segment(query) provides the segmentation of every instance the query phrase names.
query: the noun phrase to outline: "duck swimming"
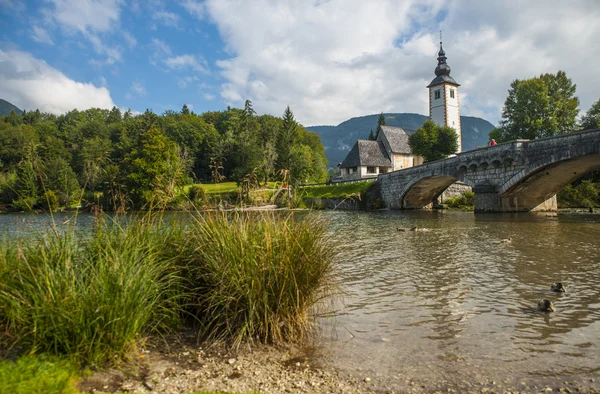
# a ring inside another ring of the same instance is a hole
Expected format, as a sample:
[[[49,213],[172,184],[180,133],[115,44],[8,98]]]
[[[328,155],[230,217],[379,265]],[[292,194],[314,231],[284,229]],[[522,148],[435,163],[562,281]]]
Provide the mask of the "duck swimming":
[[[537,306],[537,310],[543,312],[554,312],[555,310],[554,304],[549,300],[547,299],[541,299],[543,300],[539,300]]]
[[[562,282],[557,282],[559,283],[552,283],[551,286],[551,290],[555,292],[566,292],[566,289]]]

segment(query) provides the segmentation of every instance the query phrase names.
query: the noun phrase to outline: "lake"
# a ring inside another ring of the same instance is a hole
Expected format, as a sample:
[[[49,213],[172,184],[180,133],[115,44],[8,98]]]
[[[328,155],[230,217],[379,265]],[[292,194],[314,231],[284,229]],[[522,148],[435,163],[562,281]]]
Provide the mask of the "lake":
[[[502,393],[509,388],[529,391],[575,383],[589,390],[600,389],[600,215],[568,214],[553,217],[542,214],[500,214],[478,215],[468,212],[444,211],[355,212],[323,211],[318,213],[330,221],[329,235],[340,245],[341,252],[336,263],[335,275],[344,296],[332,302],[333,317],[321,317],[322,334],[313,357],[313,364],[326,364],[355,377],[371,379],[370,385],[378,390],[388,389],[398,392],[417,391],[494,389]],[[0,234],[21,235],[49,228],[51,221],[49,215],[0,214]],[[558,311],[552,313],[536,312],[537,301],[543,298],[552,299]],[[75,221],[72,214],[59,214],[53,217],[59,228]],[[84,229],[92,225],[93,217],[83,213],[77,219],[77,226]],[[567,293],[550,292],[551,283],[560,281],[566,285]],[[399,231],[416,226],[420,231]]]

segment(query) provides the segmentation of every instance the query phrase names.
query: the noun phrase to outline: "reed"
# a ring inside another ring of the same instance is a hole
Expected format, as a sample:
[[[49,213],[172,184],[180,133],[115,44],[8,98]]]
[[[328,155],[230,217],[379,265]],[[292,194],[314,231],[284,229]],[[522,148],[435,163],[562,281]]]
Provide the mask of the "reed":
[[[273,213],[261,213],[257,214],[237,213],[230,215],[217,213],[197,216],[191,227],[185,244],[181,246],[181,254],[188,279],[188,287],[192,296],[187,307],[202,325],[202,332],[207,338],[227,340],[238,346],[242,341],[278,342],[302,340],[310,331],[311,325],[310,312],[328,288],[333,258],[336,251],[327,237],[324,222],[310,215],[300,219],[292,214],[281,217]]]
[[[177,291],[179,279],[170,259],[160,258],[164,235],[155,225],[139,221],[124,227],[116,223],[99,225],[90,236],[75,236],[74,231],[54,232],[33,239],[22,239],[3,246],[0,252],[0,318],[8,334],[2,337],[2,344],[6,349],[16,345],[30,352],[42,352],[54,354],[66,354],[86,364],[102,363],[115,355],[122,356],[144,335],[167,329],[177,323],[180,311]]]
[[[246,214],[207,213],[187,216],[180,221],[163,221],[160,214],[149,213],[145,218],[136,217],[127,221],[101,217],[94,229],[86,234],[57,230],[38,236],[4,242],[0,246],[0,327],[0,350],[17,349],[22,353],[42,353],[65,355],[81,365],[98,365],[114,359],[124,357],[149,335],[158,335],[186,324],[197,328],[200,337],[227,341],[237,346],[243,341],[278,342],[302,340],[312,329],[311,311],[330,288],[331,268],[336,251],[326,234],[326,223],[311,215],[277,215],[273,213]]]

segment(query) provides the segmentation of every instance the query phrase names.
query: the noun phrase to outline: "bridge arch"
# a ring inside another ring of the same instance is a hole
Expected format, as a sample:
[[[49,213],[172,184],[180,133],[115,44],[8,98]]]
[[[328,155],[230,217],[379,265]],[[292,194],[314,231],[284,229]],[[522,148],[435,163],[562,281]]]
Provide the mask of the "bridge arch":
[[[400,196],[400,206],[404,209],[421,209],[432,203],[432,201],[451,185],[462,180],[450,175],[433,175],[429,176],[416,178],[407,184]]]
[[[595,170],[600,169],[600,152],[558,161],[545,160],[531,165],[518,173],[499,188],[499,196],[504,207],[520,210],[529,210],[538,206],[559,192],[572,182],[580,178],[587,173]]]

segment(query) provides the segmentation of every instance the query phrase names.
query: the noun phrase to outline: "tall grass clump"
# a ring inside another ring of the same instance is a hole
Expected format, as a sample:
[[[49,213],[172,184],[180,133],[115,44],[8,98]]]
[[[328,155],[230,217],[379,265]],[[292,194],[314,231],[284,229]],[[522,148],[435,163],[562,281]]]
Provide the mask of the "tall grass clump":
[[[169,235],[154,223],[138,220],[125,226],[112,222],[99,224],[90,236],[75,236],[74,231],[52,232],[37,237],[8,242],[0,246],[0,321],[4,326],[6,334],[0,338],[3,348],[18,345],[23,351],[70,355],[80,362],[90,364],[101,363],[116,355],[121,356],[134,347],[137,341],[149,333],[164,330],[177,323],[179,315],[180,280],[170,258],[163,251],[164,244]]]
[[[301,218],[291,215],[280,217],[272,213],[261,213],[253,215],[238,213],[229,216],[220,213],[199,216],[192,224],[181,254],[189,280],[188,285],[193,295],[189,300],[188,309],[202,325],[203,333],[207,338],[227,340],[238,346],[242,341],[256,341],[272,343],[301,340],[311,331],[310,311],[329,288],[332,261],[336,251],[327,238],[324,221],[309,215]]]

